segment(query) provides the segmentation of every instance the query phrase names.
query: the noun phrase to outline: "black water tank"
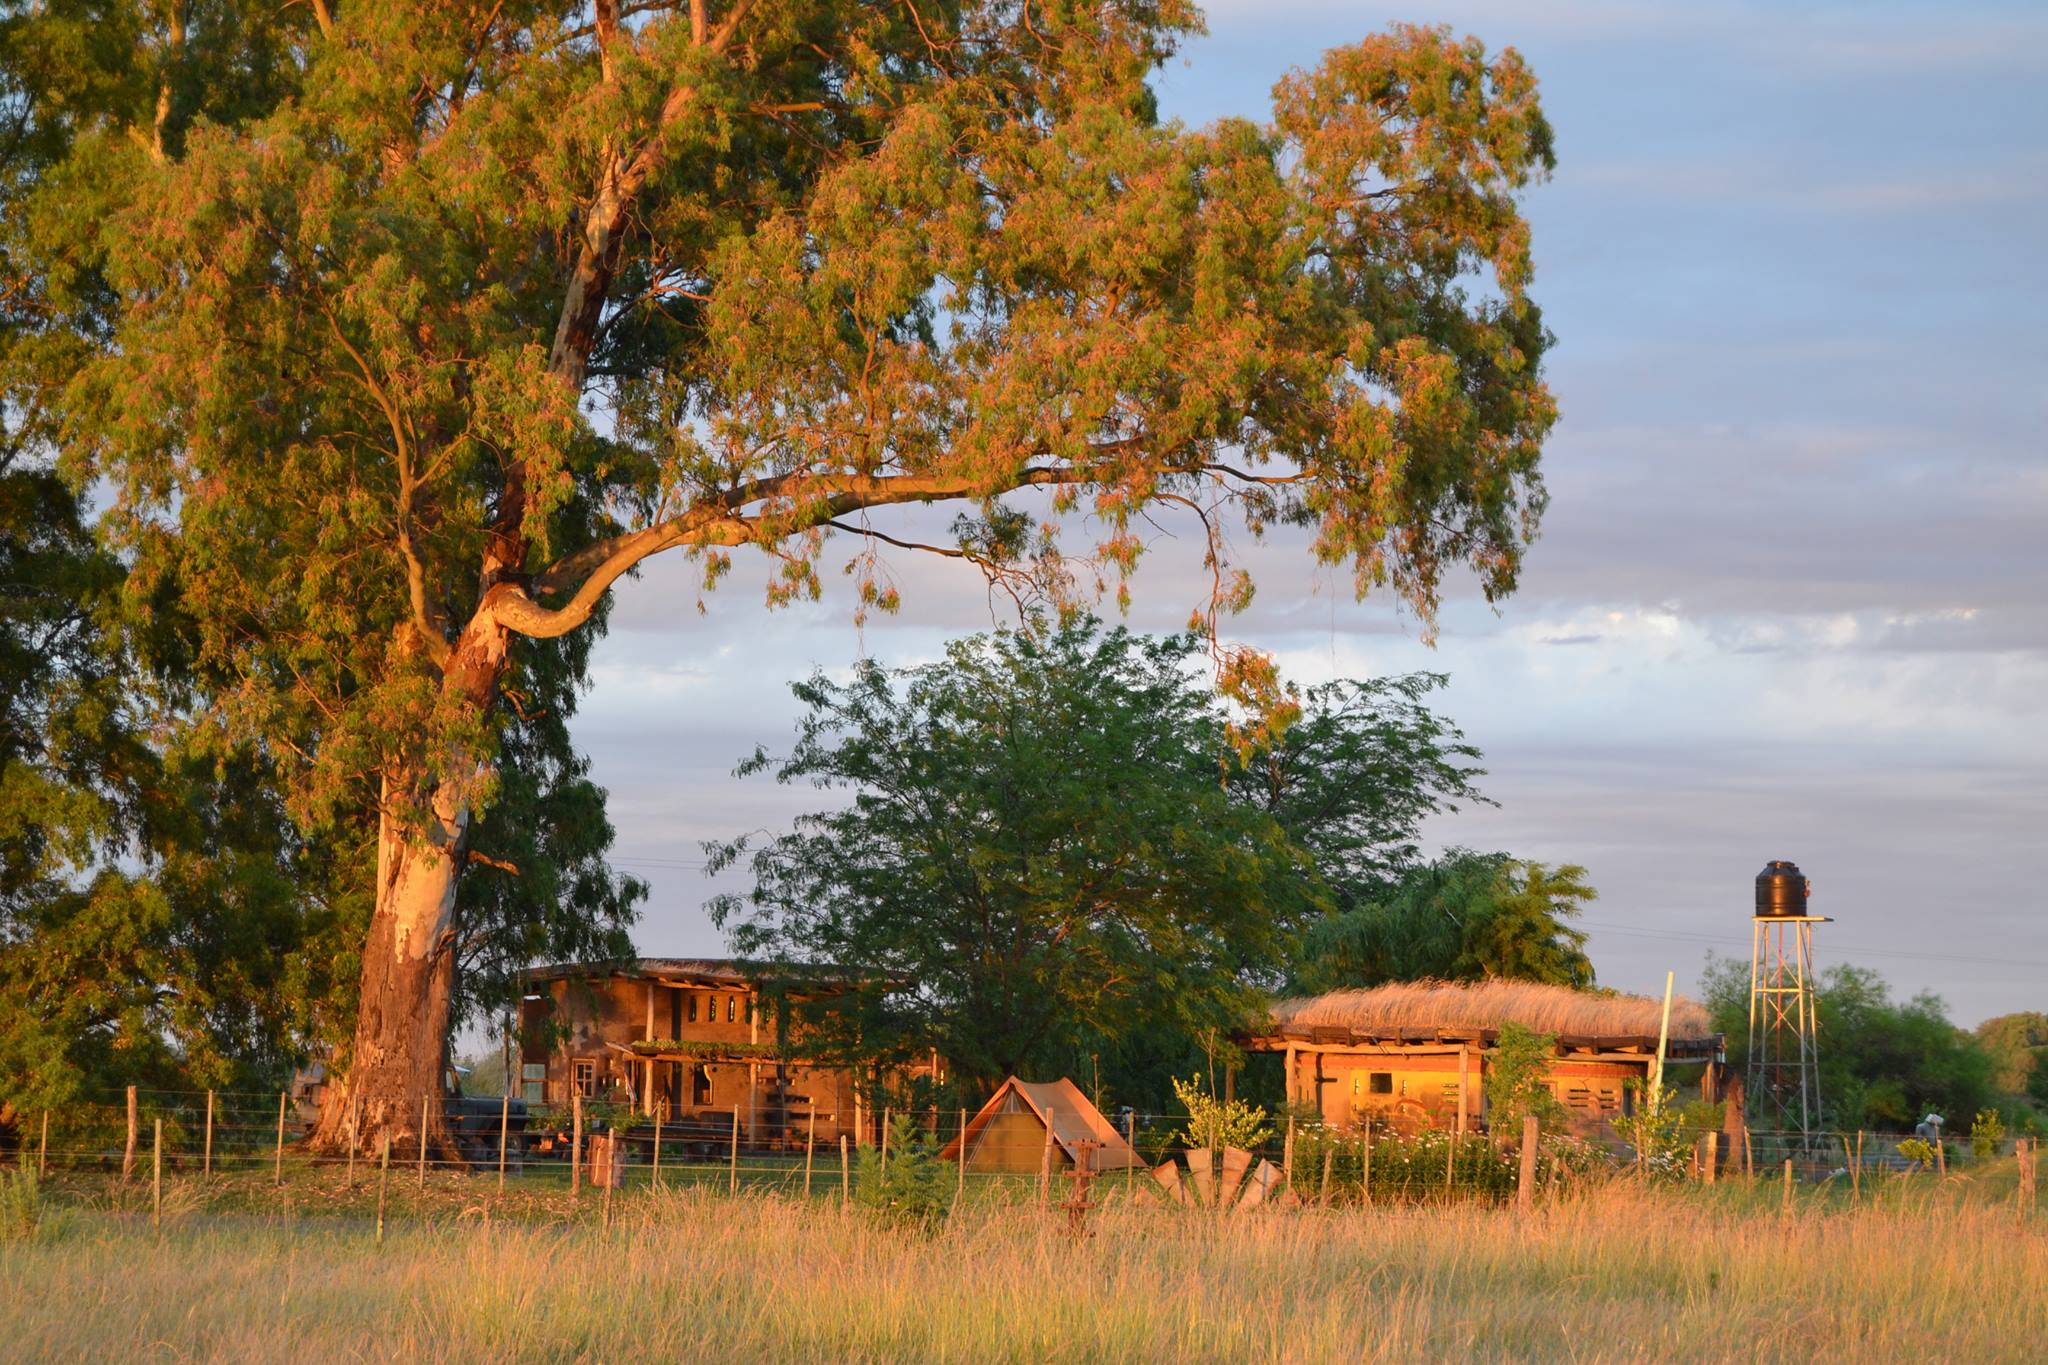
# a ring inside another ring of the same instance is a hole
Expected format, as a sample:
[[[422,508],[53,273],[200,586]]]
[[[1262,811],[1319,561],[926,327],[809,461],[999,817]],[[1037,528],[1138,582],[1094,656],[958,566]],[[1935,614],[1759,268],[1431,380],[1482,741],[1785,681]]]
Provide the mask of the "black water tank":
[[[1756,877],[1755,916],[1759,918],[1803,917],[1807,915],[1807,899],[1812,888],[1795,863],[1785,860],[1772,860]]]

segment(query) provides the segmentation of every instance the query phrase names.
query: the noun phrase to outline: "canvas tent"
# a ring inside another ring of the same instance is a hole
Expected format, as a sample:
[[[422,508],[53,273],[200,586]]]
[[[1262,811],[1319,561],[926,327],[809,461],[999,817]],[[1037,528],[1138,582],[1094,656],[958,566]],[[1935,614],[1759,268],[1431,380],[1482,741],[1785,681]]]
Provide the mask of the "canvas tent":
[[[1095,1142],[1094,1167],[1099,1172],[1143,1165],[1138,1157],[1116,1129],[1067,1078],[1045,1083],[1026,1083],[1013,1076],[1005,1081],[992,1098],[970,1119],[962,1136],[946,1146],[939,1155],[946,1160],[959,1160],[964,1141],[967,1169],[980,1172],[1038,1172],[1044,1160],[1048,1126],[1053,1138],[1053,1164],[1057,1170],[1072,1166],[1083,1142]]]

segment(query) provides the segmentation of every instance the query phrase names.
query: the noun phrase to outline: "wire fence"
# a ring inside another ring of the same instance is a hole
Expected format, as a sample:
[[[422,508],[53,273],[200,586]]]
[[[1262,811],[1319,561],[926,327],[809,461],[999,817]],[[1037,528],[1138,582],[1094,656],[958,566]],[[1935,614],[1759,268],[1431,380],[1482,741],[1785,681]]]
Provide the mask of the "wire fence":
[[[515,1100],[427,1096],[393,1142],[368,1155],[353,1141],[320,1148],[311,1142],[317,1117],[287,1093],[131,1090],[119,1103],[80,1104],[24,1117],[0,1141],[0,1160],[78,1182],[204,1178],[245,1185],[265,1177],[278,1186],[330,1172],[348,1179],[409,1177],[423,1190],[430,1176],[533,1192],[693,1188],[849,1198],[864,1150],[886,1167],[891,1145],[903,1142],[895,1110],[773,1116],[743,1106],[652,1117],[600,1106],[531,1109]],[[1511,1198],[1532,1179],[1549,1186],[1602,1170],[1629,1169],[1709,1183],[1736,1177],[1860,1182],[1972,1162],[1966,1143],[1918,1143],[1911,1135],[1870,1131],[1805,1133],[1742,1129],[1668,1135],[1658,1152],[1633,1149],[1607,1123],[1579,1123],[1578,1132],[1545,1134],[1527,1172],[1521,1169],[1521,1133],[1425,1127],[1334,1128],[1282,1117],[1246,1152],[1246,1161],[1272,1168],[1279,1187],[1305,1199]],[[955,1167],[959,1191],[1002,1189],[1045,1197],[1076,1163],[1069,1124],[1059,1135],[1033,1118],[1021,1129],[975,1128],[974,1158]],[[1155,1169],[1188,1147],[1189,1115],[1121,1110],[1109,1117],[1107,1177],[1150,1190]],[[954,1146],[976,1115],[925,1108],[906,1113],[920,1154]]]

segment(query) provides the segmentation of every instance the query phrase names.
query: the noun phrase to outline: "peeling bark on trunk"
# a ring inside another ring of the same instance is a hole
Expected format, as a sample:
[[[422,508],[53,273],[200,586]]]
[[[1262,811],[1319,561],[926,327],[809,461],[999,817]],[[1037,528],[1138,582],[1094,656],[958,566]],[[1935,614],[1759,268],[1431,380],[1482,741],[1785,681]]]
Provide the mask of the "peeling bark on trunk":
[[[319,1150],[344,1150],[349,1141],[352,1114],[361,1151],[370,1152],[386,1134],[398,1149],[418,1143],[423,1101],[429,1116],[429,1150],[449,1148],[441,1116],[442,1069],[453,977],[454,901],[467,813],[448,821],[438,809],[424,832],[405,829],[399,818],[387,812],[380,824],[378,896],[364,946],[357,1021],[347,1075],[330,1083],[313,1141]]]
[[[442,1083],[453,990],[456,892],[467,849],[475,781],[448,776],[436,784],[386,780],[379,829],[376,901],[364,948],[356,1026],[346,1076],[330,1082],[311,1144],[319,1151],[345,1151],[353,1131],[359,1151],[371,1154],[386,1135],[397,1150],[419,1143],[422,1109],[427,1113],[429,1153],[449,1160],[458,1156],[445,1124]],[[507,661],[507,635],[487,614],[477,617],[453,651],[444,676],[444,692],[481,712],[493,704]]]

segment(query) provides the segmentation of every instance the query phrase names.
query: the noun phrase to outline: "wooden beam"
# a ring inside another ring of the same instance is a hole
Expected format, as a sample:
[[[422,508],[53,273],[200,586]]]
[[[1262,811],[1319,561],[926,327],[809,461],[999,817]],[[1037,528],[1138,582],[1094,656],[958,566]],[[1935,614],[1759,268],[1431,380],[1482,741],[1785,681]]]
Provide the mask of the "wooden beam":
[[[1462,1137],[1466,1134],[1468,1126],[1469,1102],[1468,1098],[1470,1050],[1468,1046],[1461,1045],[1458,1050],[1458,1083],[1457,1136]]]

